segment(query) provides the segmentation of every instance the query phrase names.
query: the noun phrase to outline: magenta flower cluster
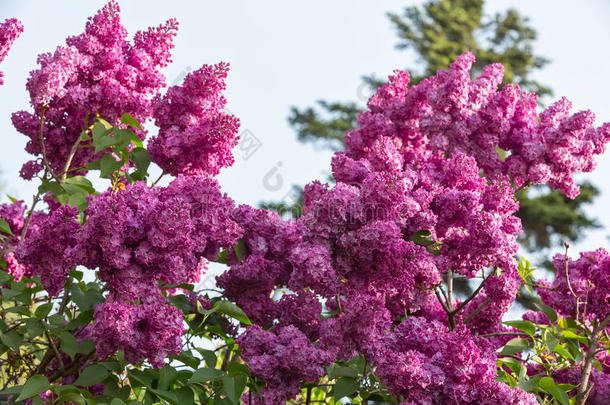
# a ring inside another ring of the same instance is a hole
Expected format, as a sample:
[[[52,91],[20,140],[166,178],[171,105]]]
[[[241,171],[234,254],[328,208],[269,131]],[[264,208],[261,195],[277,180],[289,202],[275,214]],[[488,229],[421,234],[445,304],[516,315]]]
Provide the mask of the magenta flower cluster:
[[[554,308],[562,315],[592,321],[596,319],[601,321],[610,315],[610,255],[603,247],[594,251],[581,253],[577,260],[569,259],[567,264],[565,254],[556,254],[553,259],[553,264],[556,270],[556,276],[552,284],[545,280],[541,280],[537,291],[544,303]]]
[[[182,86],[172,86],[163,97],[155,101],[154,108],[155,123],[159,129],[159,134],[150,140],[149,149],[154,160],[165,172],[173,175],[184,174],[206,174],[212,176],[217,175],[221,168],[231,166],[234,162],[231,150],[237,143],[237,133],[240,121],[234,116],[223,111],[226,101],[221,92],[225,89],[225,80],[228,70],[228,64],[220,63],[214,66],[205,65],[198,70],[187,75]]]
[[[12,18],[14,19],[6,19],[4,22],[0,23],[0,63],[4,60],[13,43],[19,36],[23,31],[23,26],[19,20]],[[4,84],[3,79],[3,74],[4,73],[0,72],[0,85]]]
[[[127,32],[121,23],[118,4],[112,0],[88,22],[83,34],[67,38],[65,46],[59,46],[54,53],[41,54],[38,59],[41,68],[31,72],[27,85],[33,112],[20,111],[13,114],[12,120],[16,129],[29,138],[26,151],[38,158],[23,165],[21,176],[26,179],[32,179],[42,168],[40,157],[42,152],[39,134],[42,119],[42,135],[49,167],[58,175],[63,174],[64,166],[73,146],[78,140],[82,131],[88,128],[98,115],[113,124],[117,124],[121,116],[127,112],[142,123],[152,115],[152,98],[165,84],[165,78],[159,70],[170,62],[170,51],[177,27],[176,20],[168,20],[165,24],[136,34],[132,42],[127,40]],[[71,165],[84,173],[87,163],[94,159],[93,148],[78,148]],[[138,130],[137,135],[144,138],[147,133]]]
[[[409,88],[409,74],[399,71],[372,96],[358,120],[360,126],[346,134],[346,151],[336,153],[331,162],[336,185],[313,182],[305,187],[303,214],[298,220],[285,220],[273,212],[235,204],[212,178],[233,162],[232,149],[237,143],[238,119],[223,110],[227,64],[205,65],[161,96],[165,81],[159,69],[168,64],[177,23],[173,20],[135,35],[131,43],[119,19],[118,6],[113,0],[88,22],[84,34],[69,38],[55,53],[42,55],[27,84],[34,112],[16,112],[12,119],[17,130],[30,138],[26,150],[37,158],[23,166],[22,177],[31,178],[42,170],[40,133],[51,171],[60,176],[82,131],[88,129],[97,115],[116,125],[124,112],[143,122],[152,117],[160,130],[147,144],[153,160],[174,179],[166,187],[121,183],[98,195],[91,195],[84,215],[68,205],[49,204],[49,213],[34,212],[23,244],[18,241],[27,217],[23,203],[1,205],[0,213],[16,235],[7,239],[6,267],[15,277],[38,275],[50,296],[59,295],[68,272],[79,265],[94,270],[105,287],[105,301],[95,307],[94,322],[88,333],[102,359],[122,350],[130,363],[146,360],[156,368],[182,349],[183,320],[181,311],[168,303],[167,296],[179,283],[197,283],[208,262],[225,258],[230,268],[216,279],[225,297],[240,306],[254,324],[236,332],[240,351],[253,376],[265,381],[255,403],[281,404],[299,393],[303,382],[317,382],[331,363],[361,354],[392,394],[402,397],[405,404],[427,403],[536,404],[534,396],[496,381],[496,341],[477,336],[505,330],[500,321],[514,301],[520,285],[515,257],[520,224],[515,189],[544,182],[573,198],[578,194],[573,174],[594,169],[594,155],[601,153],[610,139],[610,123],[594,129],[592,112],[569,114],[570,104],[564,98],[537,115],[536,96],[509,84],[500,89],[502,66],[490,64],[475,81],[469,75],[475,57],[465,53],[446,70]],[[539,290],[543,301],[572,317],[576,310],[569,292],[585,297],[590,319],[608,316],[609,262],[607,251],[599,250],[568,263],[569,286],[557,257],[558,278]],[[467,302],[442,296],[444,280],[454,276],[484,282],[478,294]],[[98,157],[85,145],[74,155],[73,172],[85,172],[87,163]],[[193,293],[188,298],[209,308],[210,303]],[[0,35],[20,30],[0,27]],[[143,140],[147,131],[136,132]]]

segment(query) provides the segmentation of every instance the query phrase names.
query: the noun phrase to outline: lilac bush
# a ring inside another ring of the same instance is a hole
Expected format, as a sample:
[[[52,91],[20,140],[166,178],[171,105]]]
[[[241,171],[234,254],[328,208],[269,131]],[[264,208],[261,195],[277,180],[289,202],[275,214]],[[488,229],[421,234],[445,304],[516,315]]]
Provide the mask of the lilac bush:
[[[595,127],[592,111],[570,113],[570,103],[564,98],[538,113],[535,95],[510,84],[501,88],[502,65],[490,64],[478,78],[470,78],[474,55],[462,54],[448,69],[410,87],[408,72],[397,71],[374,94],[358,118],[359,127],[345,134],[346,150],[335,154],[331,165],[335,185],[314,181],[305,187],[302,217],[289,220],[267,210],[235,204],[214,177],[234,161],[232,149],[238,142],[239,119],[223,110],[228,64],[204,65],[167,90],[161,69],[171,61],[172,40],[178,25],[175,19],[136,34],[131,42],[120,20],[118,3],[111,1],[86,24],[84,33],[70,38],[53,53],[42,54],[26,85],[33,110],[13,113],[14,128],[28,138],[26,150],[35,157],[20,170],[23,178],[41,182],[29,207],[22,200],[0,205],[2,309],[0,321],[2,393],[27,403],[133,403],[286,404],[340,403],[439,404],[605,404],[610,373],[610,256],[603,248],[571,261],[567,250],[555,256],[556,280],[536,280],[528,261],[516,257],[521,226],[515,192],[534,184],[547,184],[573,198],[579,194],[573,175],[591,171],[610,138],[610,123]],[[538,311],[527,311],[520,320],[505,321],[522,287],[539,293]],[[0,61],[23,28],[17,20],[0,25]],[[212,261],[227,266],[212,288],[197,286]],[[148,177],[152,162],[171,180],[165,187]],[[472,287],[472,295],[459,294],[453,285],[464,280]],[[105,190],[96,190],[90,179],[97,174],[108,183]],[[159,131],[145,142],[153,124]]]

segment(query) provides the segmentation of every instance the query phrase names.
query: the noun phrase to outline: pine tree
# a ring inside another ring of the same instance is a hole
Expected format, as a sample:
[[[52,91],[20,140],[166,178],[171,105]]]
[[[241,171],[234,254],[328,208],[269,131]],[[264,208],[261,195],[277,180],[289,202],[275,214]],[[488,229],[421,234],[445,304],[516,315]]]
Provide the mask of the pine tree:
[[[553,94],[549,88],[532,79],[531,73],[544,67],[549,61],[534,54],[532,46],[536,38],[536,31],[528,24],[528,20],[513,9],[491,16],[483,15],[484,0],[431,0],[421,7],[407,7],[402,14],[388,13],[389,19],[397,31],[399,39],[397,49],[411,49],[418,57],[418,70],[411,70],[412,85],[442,69],[446,69],[456,56],[467,51],[473,52],[477,59],[473,72],[476,76],[485,65],[494,62],[503,63],[505,72],[504,81],[518,83],[522,89],[538,93],[542,98]],[[581,185],[581,195],[573,200],[545,186],[534,187],[517,193],[521,208],[517,214],[523,222],[522,246],[530,252],[537,252],[561,244],[564,240],[577,241],[586,229],[599,226],[597,222],[586,215],[583,206],[591,202],[599,192],[593,185],[586,183]],[[306,143],[315,143],[332,150],[342,150],[344,146],[343,136],[348,129],[356,128],[358,112],[364,107],[356,103],[343,103],[323,101],[317,101],[317,106],[300,109],[293,107],[288,120],[297,133],[299,141]],[[299,216],[301,201],[291,205],[283,202],[265,202],[262,206],[286,215]],[[364,77],[365,82],[374,88],[380,84],[372,78]]]

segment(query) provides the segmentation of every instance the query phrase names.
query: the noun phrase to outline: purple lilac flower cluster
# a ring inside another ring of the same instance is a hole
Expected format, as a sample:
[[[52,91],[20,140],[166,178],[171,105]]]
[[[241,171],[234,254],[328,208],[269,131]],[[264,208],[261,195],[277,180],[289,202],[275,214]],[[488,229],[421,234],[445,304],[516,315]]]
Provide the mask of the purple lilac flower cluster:
[[[571,104],[565,97],[537,115],[536,94],[521,91],[517,85],[510,84],[497,91],[503,77],[503,67],[499,64],[488,65],[476,80],[470,80],[470,71],[475,57],[467,52],[452,63],[448,71],[442,71],[407,90],[408,72],[398,71],[368,102],[369,111],[362,113],[359,118],[360,128],[346,133],[348,154],[360,157],[376,153],[374,145],[380,138],[389,137],[403,155],[409,155],[439,151],[450,153],[460,151],[473,156],[488,178],[501,178],[508,173],[516,186],[546,183],[573,198],[578,194],[578,187],[572,177],[578,171],[592,171],[595,165],[593,156],[603,152],[610,137],[610,122],[594,129],[594,114],[588,110],[569,115]]]
[[[446,403],[465,404],[532,404],[538,404],[535,396],[496,381],[496,352],[485,339],[475,338],[463,325],[449,332],[446,326],[436,321],[429,321],[424,318],[411,317],[385,336],[384,347],[376,352],[377,373],[383,383],[387,384],[393,394],[404,397],[407,404],[442,404]]]
[[[13,43],[19,36],[23,31],[23,26],[19,20],[13,18],[11,19],[6,19],[4,22],[0,23],[0,63],[4,60]],[[0,72],[0,85],[4,84],[3,79],[3,74],[4,73]]]
[[[554,308],[562,315],[592,321],[596,319],[601,321],[610,315],[610,255],[603,247],[594,251],[581,253],[577,260],[568,259],[567,264],[565,255],[561,254],[554,255],[553,264],[556,270],[556,276],[552,284],[546,280],[541,280],[537,291],[544,303]]]
[[[182,313],[168,304],[158,282],[169,284],[194,283],[198,281],[206,259],[215,259],[219,249],[234,246],[241,230],[230,218],[234,202],[221,193],[215,180],[200,176],[179,176],[166,187],[149,188],[144,182],[137,182],[118,192],[108,191],[92,199],[86,213],[88,218],[81,231],[76,234],[76,243],[68,254],[75,264],[98,269],[98,277],[105,283],[109,293],[104,303],[96,307],[93,340],[98,344],[98,352],[105,357],[122,349],[131,362],[146,358],[156,367],[161,367],[166,356],[181,351]]]
[[[237,143],[237,133],[240,121],[234,116],[222,111],[226,101],[221,92],[225,89],[225,80],[228,70],[228,64],[220,63],[214,66],[205,65],[198,70],[188,74],[181,86],[172,86],[163,97],[155,101],[154,108],[155,123],[159,129],[159,134],[150,140],[149,149],[154,160],[165,172],[173,175],[184,174],[207,174],[213,176],[218,174],[221,168],[230,166],[234,162],[231,150]]]
[[[65,46],[59,46],[55,52],[39,55],[40,69],[31,72],[27,85],[33,112],[20,111],[13,114],[12,120],[16,130],[30,138],[25,150],[38,158],[23,165],[21,176],[26,179],[34,177],[42,168],[40,158],[42,151],[39,135],[41,129],[47,159],[51,169],[57,174],[62,174],[67,159],[73,146],[79,139],[81,132],[89,127],[98,115],[113,124],[118,124],[121,116],[127,112],[141,122],[152,116],[152,98],[165,84],[165,79],[159,69],[170,63],[170,51],[177,27],[176,20],[168,20],[165,24],[136,34],[132,43],[127,40],[127,32],[121,23],[118,4],[112,0],[88,22],[83,34],[67,38]],[[78,148],[71,166],[85,172],[85,165],[94,158],[93,148]],[[137,131],[137,135],[142,138],[147,134],[143,131]]]

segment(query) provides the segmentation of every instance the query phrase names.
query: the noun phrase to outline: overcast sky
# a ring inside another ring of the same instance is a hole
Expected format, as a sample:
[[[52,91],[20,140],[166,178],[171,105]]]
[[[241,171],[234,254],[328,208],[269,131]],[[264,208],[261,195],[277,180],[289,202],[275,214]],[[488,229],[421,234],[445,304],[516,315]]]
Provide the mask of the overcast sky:
[[[237,163],[219,176],[223,189],[237,201],[253,204],[261,200],[278,200],[289,194],[291,183],[304,184],[316,178],[323,179],[328,171],[331,153],[298,143],[286,120],[291,105],[306,107],[319,99],[353,101],[364,98],[360,77],[366,73],[385,78],[393,69],[416,67],[417,61],[412,54],[394,49],[397,39],[386,17],[387,11],[400,12],[405,6],[422,2],[349,0],[295,2],[285,1],[213,1],[181,2],[121,0],[123,22],[130,34],[173,17],[179,20],[180,28],[173,53],[174,63],[165,70],[170,84],[205,63],[227,62],[231,64],[226,95],[229,109],[241,119],[242,128],[250,139],[261,141],[259,150],[237,150]],[[492,13],[513,6],[529,18],[540,36],[534,50],[553,61],[536,77],[555,91],[554,99],[564,95],[572,100],[576,109],[589,108],[595,112],[599,123],[610,120],[610,1],[592,0],[582,2],[542,0],[493,0],[486,11]],[[28,108],[28,100],[24,85],[29,71],[35,68],[36,54],[54,50],[67,36],[82,32],[86,19],[104,5],[104,1],[68,1],[0,0],[1,18],[17,17],[24,23],[25,31],[0,67],[5,74],[5,85],[0,88],[0,129],[1,133],[0,164],[3,189],[20,198],[30,199],[35,183],[17,180],[20,165],[30,157],[24,152],[25,139],[11,127],[10,116],[11,112]],[[592,174],[583,176],[601,188],[603,194],[590,209],[593,214],[610,227],[610,153],[600,159],[598,169]],[[593,232],[577,249],[589,249],[607,245],[609,230]]]

